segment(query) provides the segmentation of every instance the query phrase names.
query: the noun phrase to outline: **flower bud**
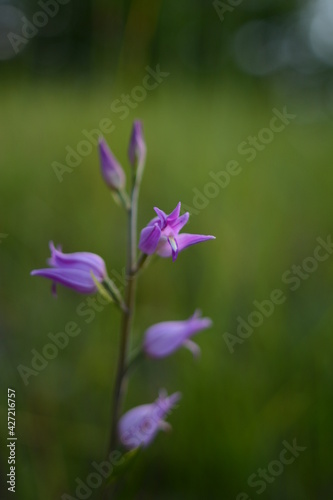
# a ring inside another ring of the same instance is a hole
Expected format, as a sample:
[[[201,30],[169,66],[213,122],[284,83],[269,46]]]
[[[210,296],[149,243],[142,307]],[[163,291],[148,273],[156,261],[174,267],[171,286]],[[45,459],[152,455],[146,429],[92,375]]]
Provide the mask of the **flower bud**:
[[[114,156],[106,142],[104,138],[100,138],[99,143],[99,152],[100,156],[101,172],[104,180],[110,189],[116,191],[120,191],[124,189],[126,181],[126,177],[124,172],[122,168]]]
[[[145,162],[146,154],[146,147],[143,134],[143,130],[142,121],[136,120],[133,124],[132,132],[130,140],[128,153],[130,162],[133,168],[139,167],[143,168]]]

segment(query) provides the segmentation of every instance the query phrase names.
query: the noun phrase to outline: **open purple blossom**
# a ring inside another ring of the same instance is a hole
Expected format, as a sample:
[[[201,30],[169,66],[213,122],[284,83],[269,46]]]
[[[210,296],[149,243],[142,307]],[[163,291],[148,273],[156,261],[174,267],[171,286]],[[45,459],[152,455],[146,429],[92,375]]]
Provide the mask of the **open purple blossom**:
[[[157,207],[154,208],[157,216],[148,223],[148,224],[141,232],[139,244],[139,248],[143,253],[148,254],[156,253],[162,257],[171,257],[175,261],[179,252],[192,245],[215,238],[214,236],[182,233],[179,233],[189,220],[189,211],[180,216],[181,203],[179,202],[175,209],[168,215]]]
[[[101,137],[99,140],[99,151],[101,168],[101,172],[104,180],[110,189],[117,191],[122,190],[125,186],[126,181],[126,177],[124,172],[121,166],[117,160],[114,156],[104,138]]]
[[[155,437],[159,430],[170,430],[170,425],[165,422],[165,418],[182,396],[179,392],[173,394],[168,397],[166,391],[161,390],[158,399],[153,403],[138,406],[130,410],[121,417],[118,424],[118,433],[121,443],[128,449],[133,449],[140,446],[147,447]]]
[[[193,336],[203,330],[211,327],[212,323],[211,318],[201,318],[201,311],[196,311],[193,316],[187,320],[181,321],[171,321],[158,323],[150,327],[145,333],[143,345],[143,350],[149,357],[156,358],[162,358],[167,356],[182,347],[188,348],[196,358],[200,353],[200,347],[190,339]]]
[[[132,167],[139,166],[143,166],[146,156],[146,145],[144,139],[142,122],[139,120],[134,120],[129,146],[128,154],[130,162]]]
[[[85,294],[92,294],[97,292],[97,287],[92,277],[92,273],[99,282],[103,281],[107,275],[105,263],[101,257],[93,253],[87,252],[64,253],[60,250],[55,248],[53,242],[50,242],[51,257],[47,261],[51,267],[32,271],[30,275],[37,276],[41,276],[53,280],[53,292],[55,292],[55,285],[59,283],[80,293]]]

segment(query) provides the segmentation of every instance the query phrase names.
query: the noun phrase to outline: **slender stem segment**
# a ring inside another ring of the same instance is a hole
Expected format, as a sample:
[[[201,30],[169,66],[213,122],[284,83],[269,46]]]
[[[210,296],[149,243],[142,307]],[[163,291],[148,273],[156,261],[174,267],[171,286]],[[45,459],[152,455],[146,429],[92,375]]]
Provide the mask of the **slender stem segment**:
[[[131,203],[128,209],[128,241],[127,254],[125,302],[127,310],[122,312],[119,354],[118,363],[113,398],[112,421],[109,448],[109,453],[118,445],[117,426],[120,416],[124,397],[126,392],[127,384],[127,367],[128,349],[135,305],[137,254],[137,223],[138,201],[140,185],[140,179],[134,176],[131,194]]]

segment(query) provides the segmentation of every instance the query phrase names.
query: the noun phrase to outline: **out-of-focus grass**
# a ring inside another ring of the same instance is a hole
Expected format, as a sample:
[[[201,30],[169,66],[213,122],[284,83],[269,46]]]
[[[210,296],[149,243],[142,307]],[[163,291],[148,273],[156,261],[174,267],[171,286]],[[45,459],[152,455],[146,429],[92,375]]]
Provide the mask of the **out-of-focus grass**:
[[[174,264],[169,260],[157,260],[140,279],[134,343],[138,343],[145,328],[157,321],[188,318],[197,307],[214,320],[214,327],[196,338],[202,349],[202,359],[196,364],[186,350],[160,362],[149,361],[135,369],[125,408],[154,400],[160,387],[183,392],[183,400],[170,418],[174,433],[159,436],[127,479],[123,498],[132,498],[137,489],[143,493],[136,498],[172,499],[235,498],[241,490],[256,498],[255,490],[247,485],[248,476],[278,457],[284,440],[296,440],[308,449],[266,489],[266,498],[329,498],[333,493],[331,473],[332,423],[332,299],[333,257],[326,261],[293,293],[281,279],[284,272],[313,254],[318,235],[326,239],[332,228],[332,123],[304,124],[301,114],[249,163],[237,151],[238,144],[268,125],[274,107],[281,109],[287,103],[275,101],[248,87],[243,89],[226,83],[198,87],[176,83],[171,77],[123,120],[110,112],[110,103],[124,91],[101,85],[87,86],[19,85],[1,91],[1,232],[10,235],[1,243],[1,358],[3,395],[8,385],[17,391],[17,487],[21,499],[60,498],[65,491],[75,496],[75,477],[85,478],[93,470],[90,463],[104,459],[109,426],[110,398],[117,352],[119,313],[108,306],[88,325],[75,309],[85,298],[61,287],[57,301],[52,299],[47,281],[29,277],[30,269],[44,266],[50,239],[62,244],[64,251],[88,250],[104,255],[109,270],[121,270],[124,264],[125,218],[101,181],[96,150],[59,183],[50,165],[54,161],[64,162],[66,145],[74,147],[83,139],[82,130],[96,128],[102,118],[112,118],[116,129],[105,138],[124,165],[132,118],[144,119],[148,158],[140,204],[140,227],[152,217],[154,205],[170,212],[179,200],[192,207],[195,187],[202,193],[212,171],[220,172],[231,159],[238,160],[243,171],[191,218],[188,231],[216,235],[217,240],[189,249]],[[37,377],[31,376],[26,387],[17,372],[17,364],[30,365],[33,347],[40,352],[48,341],[47,333],[62,331],[68,321],[76,321],[82,331]],[[238,315],[245,319],[254,310],[253,301],[268,299],[273,289],[280,288],[287,298],[231,355],[222,337],[226,331],[235,335]],[[0,410],[6,417],[5,396]]]

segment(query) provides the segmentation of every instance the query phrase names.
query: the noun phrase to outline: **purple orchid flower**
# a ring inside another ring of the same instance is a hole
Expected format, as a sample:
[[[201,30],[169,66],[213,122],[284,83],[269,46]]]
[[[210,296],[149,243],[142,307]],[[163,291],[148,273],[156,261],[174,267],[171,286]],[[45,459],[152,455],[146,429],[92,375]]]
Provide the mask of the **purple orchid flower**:
[[[118,434],[123,445],[128,449],[133,449],[140,446],[147,447],[155,437],[159,430],[169,430],[171,426],[164,421],[167,415],[179,400],[182,395],[178,392],[173,394],[168,397],[166,391],[161,390],[158,399],[153,403],[138,406],[130,410],[121,417],[118,424]]]
[[[128,154],[130,162],[133,168],[137,165],[143,166],[146,156],[146,147],[143,134],[143,128],[141,120],[135,120],[133,124],[132,132],[130,140]]]
[[[97,293],[97,287],[92,276],[91,272],[100,283],[107,277],[105,262],[101,257],[93,253],[85,252],[78,252],[65,254],[60,249],[56,249],[52,241],[50,243],[51,257],[47,261],[51,268],[40,269],[31,271],[31,275],[41,276],[53,280],[53,291],[55,294],[55,284],[59,283],[80,293],[85,294]]]
[[[117,160],[114,156],[104,138],[101,137],[99,140],[99,151],[101,168],[101,172],[104,180],[107,185],[111,190],[118,191],[124,189],[126,181],[126,177],[124,172]]]
[[[141,232],[139,244],[139,248],[143,253],[148,254],[156,253],[160,256],[166,258],[172,256],[173,261],[175,261],[179,252],[192,245],[215,238],[214,236],[206,235],[189,234],[185,233],[179,234],[180,230],[185,226],[189,218],[189,211],[180,216],[181,203],[179,202],[175,209],[168,215],[160,209],[155,207],[154,209],[158,216],[151,220],[145,228]]]
[[[193,316],[187,320],[181,321],[177,321],[161,322],[150,327],[145,333],[143,345],[143,350],[149,357],[156,358],[162,358],[168,356],[181,347],[185,347],[189,349],[196,358],[200,353],[200,349],[197,344],[190,340],[192,336],[207,328],[211,327],[212,323],[211,318],[201,318],[201,311],[196,311]]]

